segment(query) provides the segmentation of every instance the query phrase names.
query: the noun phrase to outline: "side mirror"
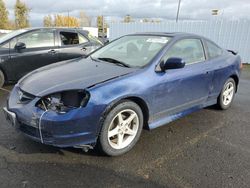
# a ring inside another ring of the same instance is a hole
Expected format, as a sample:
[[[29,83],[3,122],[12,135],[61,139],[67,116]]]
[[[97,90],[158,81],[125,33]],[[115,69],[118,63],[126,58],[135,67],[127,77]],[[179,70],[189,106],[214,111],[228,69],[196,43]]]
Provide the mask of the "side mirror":
[[[166,61],[161,63],[160,66],[161,70],[164,71],[168,69],[176,69],[183,68],[185,65],[185,61],[181,58],[177,58],[173,57],[166,60]]]
[[[18,51],[23,50],[21,49],[26,49],[26,44],[21,42],[17,42],[14,48]]]
[[[105,45],[109,43],[109,39],[107,38],[105,38],[104,43]]]

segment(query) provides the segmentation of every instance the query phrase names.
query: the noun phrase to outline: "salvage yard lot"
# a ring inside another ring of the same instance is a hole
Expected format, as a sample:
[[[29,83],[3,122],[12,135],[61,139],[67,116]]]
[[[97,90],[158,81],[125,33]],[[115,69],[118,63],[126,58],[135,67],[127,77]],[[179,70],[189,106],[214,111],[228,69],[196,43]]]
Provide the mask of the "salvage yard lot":
[[[239,89],[232,107],[226,111],[220,111],[213,107],[202,110],[171,123],[167,126],[160,127],[150,132],[144,131],[138,143],[132,151],[120,157],[110,157],[100,156],[97,152],[93,151],[85,153],[78,149],[66,148],[68,149],[61,149],[43,145],[30,140],[17,132],[6,123],[2,110],[0,114],[0,179],[1,187],[56,187],[60,186],[69,187],[85,187],[89,186],[94,187],[167,187],[248,187],[250,183],[250,87],[250,66],[245,66],[241,79]],[[1,107],[5,106],[8,93],[4,91],[0,91],[0,101]],[[11,89],[12,86],[8,86],[4,89]]]

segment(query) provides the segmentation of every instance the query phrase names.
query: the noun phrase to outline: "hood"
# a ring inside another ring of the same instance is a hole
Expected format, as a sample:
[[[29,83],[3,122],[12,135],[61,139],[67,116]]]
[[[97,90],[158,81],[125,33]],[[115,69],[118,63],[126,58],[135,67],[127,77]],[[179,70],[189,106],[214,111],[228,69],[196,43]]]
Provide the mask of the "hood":
[[[84,89],[86,88],[116,77],[124,75],[135,71],[137,69],[122,67],[111,63],[105,62],[100,62],[94,61],[89,58],[85,59],[77,59],[53,64],[39,69],[32,72],[23,78],[19,81],[18,86],[24,91],[36,96],[40,96],[41,97],[49,94],[66,90],[79,89]]]

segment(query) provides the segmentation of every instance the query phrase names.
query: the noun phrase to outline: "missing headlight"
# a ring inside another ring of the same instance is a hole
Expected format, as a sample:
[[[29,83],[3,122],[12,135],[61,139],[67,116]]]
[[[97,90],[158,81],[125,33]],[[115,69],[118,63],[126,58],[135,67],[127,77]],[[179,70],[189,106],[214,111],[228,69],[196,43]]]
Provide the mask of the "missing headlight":
[[[39,100],[36,106],[44,110],[50,110],[55,111],[61,113],[65,113],[73,109],[86,106],[90,96],[88,91],[83,90],[72,90],[68,91],[64,91],[57,93],[52,94],[41,98],[41,100]]]
[[[77,107],[84,106],[86,105],[86,101],[88,98],[88,96],[86,92],[80,91],[65,91],[61,93],[61,100],[65,106]]]

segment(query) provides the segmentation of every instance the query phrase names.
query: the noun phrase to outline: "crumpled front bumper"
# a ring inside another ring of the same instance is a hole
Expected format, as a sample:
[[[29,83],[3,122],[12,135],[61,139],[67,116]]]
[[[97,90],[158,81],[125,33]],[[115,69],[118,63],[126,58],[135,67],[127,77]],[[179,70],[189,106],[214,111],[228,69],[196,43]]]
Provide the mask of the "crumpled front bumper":
[[[40,98],[38,97],[27,103],[20,103],[18,91],[19,89],[16,85],[11,93],[7,102],[6,110],[15,115],[16,121],[16,128],[23,132],[27,136],[36,141],[46,144],[61,147],[80,147],[86,145],[94,145],[96,141],[97,137],[98,128],[100,117],[101,112],[97,110],[94,106],[88,105],[84,108],[80,108],[72,110],[67,113],[63,114],[59,114],[53,111],[45,111],[35,106],[35,105]]]

